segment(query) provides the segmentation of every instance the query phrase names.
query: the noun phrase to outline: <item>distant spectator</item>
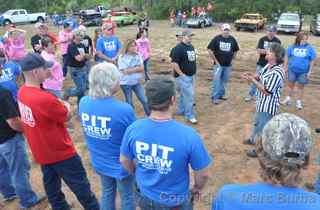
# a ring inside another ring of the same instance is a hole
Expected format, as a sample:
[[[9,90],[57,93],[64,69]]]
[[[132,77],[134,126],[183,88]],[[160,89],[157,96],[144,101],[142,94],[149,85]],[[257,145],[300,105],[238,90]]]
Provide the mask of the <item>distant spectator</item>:
[[[181,22],[182,27],[186,27],[187,15],[187,14],[185,11],[182,13]]]
[[[104,61],[116,64],[120,53],[121,45],[120,41],[119,40],[116,36],[112,35],[112,31],[113,27],[112,24],[104,24],[102,27],[102,36],[99,37],[97,42],[96,49],[96,53],[99,62],[103,62]]]
[[[43,51],[42,49],[41,55],[45,60],[53,63],[53,65],[50,72],[51,76],[43,82],[43,88],[50,92],[59,98],[61,98],[61,92],[64,78],[63,75],[62,69],[60,63],[59,63],[55,54],[55,47],[50,38],[46,37],[41,40]]]
[[[260,177],[263,181],[246,185],[234,184],[225,185],[218,191],[212,204],[212,210],[278,210],[282,209],[299,210],[320,210],[320,195],[306,191],[298,186],[301,180],[302,170],[307,168],[309,164],[310,154],[314,142],[312,138],[311,131],[306,121],[292,114],[285,113],[276,116],[267,123],[263,130],[262,136],[259,140],[257,153],[260,166]]]
[[[142,14],[138,21],[138,26],[139,32],[147,31],[146,32],[148,37],[149,29],[150,22],[146,14]]]
[[[145,81],[150,80],[149,74],[148,72],[149,68],[148,63],[149,65],[150,55],[151,51],[150,42],[147,36],[147,32],[145,31],[138,33],[136,42],[138,51],[141,56],[142,56],[143,60],[145,77]]]
[[[49,37],[47,33],[48,33],[48,31],[47,26],[43,23],[42,23],[39,22],[35,24],[35,27],[38,33],[31,37],[31,45],[35,53],[41,53],[42,49],[42,45],[41,42],[42,38]]]
[[[176,19],[175,10],[171,10],[169,18],[170,18],[170,21],[171,27],[174,27],[176,22]]]
[[[145,95],[143,86],[140,81],[142,78],[144,69],[142,56],[138,52],[136,43],[134,39],[129,39],[126,43],[123,54],[119,56],[118,65],[119,70],[121,75],[120,85],[124,95],[127,103],[134,107],[132,92],[134,92],[143,107],[144,111],[147,116],[150,114]]]
[[[113,15],[109,14],[107,15],[107,19],[103,19],[103,24],[111,24],[112,26],[112,35],[115,35],[115,31],[117,27],[117,24],[112,20],[112,16]]]
[[[102,29],[100,28],[96,28],[94,31],[93,46],[94,53],[93,51],[94,57],[94,61],[97,62],[98,60],[97,52],[96,49],[97,41],[102,34]]]
[[[297,90],[297,94],[296,107],[299,111],[303,108],[302,101],[304,93],[304,88],[309,82],[310,77],[313,71],[315,60],[317,57],[316,52],[313,46],[308,43],[308,36],[305,32],[300,32],[296,37],[294,44],[288,47],[287,51],[287,55],[285,61],[285,71],[288,76],[288,80],[289,94],[283,102],[284,105],[289,106],[291,103],[291,99],[294,95],[295,88]]]
[[[130,173],[135,174],[137,185],[137,202],[141,210],[177,209],[188,210],[192,210],[192,197],[197,199],[206,183],[209,175],[208,168],[212,161],[206,149],[200,136],[194,129],[179,122],[173,119],[175,100],[175,80],[170,76],[159,76],[147,82],[146,87],[146,94],[151,112],[150,117],[138,120],[128,127],[122,140],[120,161],[123,165]],[[190,171],[193,170],[194,178],[194,184],[190,188]]]
[[[69,23],[64,23],[63,28],[63,30],[59,32],[59,36],[60,52],[62,56],[63,62],[63,76],[66,77],[68,69],[68,58],[67,54],[68,46],[71,42],[73,37],[72,30],[72,29]]]
[[[197,9],[194,7],[191,8],[191,13],[193,17],[196,17],[197,15]]]
[[[89,76],[89,95],[82,98],[79,107],[79,115],[83,128],[86,142],[90,155],[93,168],[100,177],[102,189],[101,202],[101,210],[116,210],[116,203],[115,205],[117,190],[119,191],[121,199],[121,210],[135,210],[134,191],[134,177],[125,170],[120,163],[120,147],[124,133],[128,126],[133,123],[136,119],[134,111],[129,104],[119,101],[114,96],[119,90],[120,75],[116,66],[112,64],[104,62],[96,65],[91,70]],[[94,127],[99,132],[93,132],[89,127]]]

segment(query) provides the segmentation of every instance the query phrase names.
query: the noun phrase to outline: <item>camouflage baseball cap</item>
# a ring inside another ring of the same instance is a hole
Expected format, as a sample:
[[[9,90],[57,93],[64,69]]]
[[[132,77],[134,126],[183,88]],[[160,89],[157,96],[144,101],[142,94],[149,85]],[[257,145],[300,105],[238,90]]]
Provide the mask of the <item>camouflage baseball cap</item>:
[[[262,146],[264,151],[269,155],[272,160],[278,160],[286,161],[291,164],[296,164],[301,165],[305,163],[307,157],[308,157],[313,145],[313,140],[311,135],[311,131],[306,121],[295,115],[287,113],[283,113],[276,116],[271,119],[266,125],[263,130],[262,135]]]

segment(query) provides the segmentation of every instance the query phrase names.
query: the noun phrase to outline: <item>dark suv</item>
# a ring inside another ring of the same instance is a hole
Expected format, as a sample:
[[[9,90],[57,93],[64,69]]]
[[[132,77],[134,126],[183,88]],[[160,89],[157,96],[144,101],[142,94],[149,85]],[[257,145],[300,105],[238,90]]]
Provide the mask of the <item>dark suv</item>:
[[[310,24],[310,32],[311,32],[316,35],[320,35],[320,14],[316,14],[318,15],[314,15]]]

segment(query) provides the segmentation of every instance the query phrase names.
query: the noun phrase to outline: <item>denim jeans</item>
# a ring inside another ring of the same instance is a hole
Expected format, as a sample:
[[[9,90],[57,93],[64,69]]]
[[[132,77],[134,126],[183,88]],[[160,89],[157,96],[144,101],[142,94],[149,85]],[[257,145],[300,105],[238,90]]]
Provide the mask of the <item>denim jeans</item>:
[[[31,185],[29,181],[29,177],[30,165],[27,157],[25,140],[21,134],[16,134],[13,138],[2,144],[0,144],[0,191],[4,198],[9,198],[12,196],[17,195],[20,200],[20,206],[23,208],[28,208],[34,205],[38,201],[38,197],[32,189]]]
[[[194,99],[194,76],[180,76],[176,78],[176,86],[177,90],[180,94],[179,100],[178,103],[178,107],[177,114],[182,115],[184,115],[187,120],[189,120],[195,117],[194,110],[193,111]]]
[[[90,60],[87,60],[86,63],[86,89],[89,89],[89,80],[88,79],[92,64],[91,66],[91,64]]]
[[[115,205],[117,190],[118,189],[121,199],[121,210],[134,210],[135,208],[134,186],[134,178],[133,176],[129,176],[121,180],[111,177],[103,175],[100,174],[101,183],[102,187],[102,194],[100,203],[101,205],[101,210],[116,210],[116,205]]]
[[[148,72],[149,68],[148,70],[149,59],[150,58],[147,59],[143,62],[144,66],[145,80],[145,81],[150,80],[150,78]]]
[[[251,84],[249,92],[250,97],[251,96],[255,96],[256,95],[256,91],[257,89],[255,84]],[[257,65],[256,68],[256,74],[258,74],[261,70],[263,67],[264,66]]]
[[[62,179],[66,184],[76,196],[78,200],[81,204],[85,210],[99,210],[99,205],[97,200],[90,188],[90,184],[81,160],[79,156],[76,155],[66,160],[51,164],[41,165],[41,169],[43,174],[43,181],[45,190],[52,208],[52,210],[70,210],[69,206],[65,199],[65,196],[61,189]]]
[[[267,123],[268,121],[272,119],[273,115],[269,114],[271,113],[261,112],[257,112],[255,118],[254,126],[250,139],[253,143],[256,143],[257,137],[261,135],[262,132],[264,127]]]
[[[63,68],[63,76],[66,77],[67,76],[68,68],[68,56],[69,55],[65,54],[63,56],[62,54]]]
[[[212,100],[218,100],[225,95],[226,89],[227,84],[229,80],[230,72],[232,68],[231,66],[223,66],[215,65],[213,69],[213,74],[212,93]]]
[[[193,210],[193,205],[191,201],[189,200],[186,201],[177,207],[169,207],[158,203],[150,199],[145,196],[138,190],[136,192],[136,197],[137,203],[139,206],[141,210],[172,210],[176,208],[176,209],[181,210]]]
[[[86,90],[87,84],[86,86],[87,79],[86,81],[87,71],[87,66],[85,66],[81,68],[70,67],[71,75],[76,87],[72,88],[66,89],[66,94],[69,96],[77,96],[78,98],[78,103],[79,103],[81,98],[84,96]]]
[[[132,96],[132,91],[133,91],[142,105],[145,113],[148,117],[150,113],[149,109],[145,95],[143,87],[139,82],[138,84],[132,85],[121,85],[121,88],[125,97],[127,103],[129,103],[134,109],[134,106]]]

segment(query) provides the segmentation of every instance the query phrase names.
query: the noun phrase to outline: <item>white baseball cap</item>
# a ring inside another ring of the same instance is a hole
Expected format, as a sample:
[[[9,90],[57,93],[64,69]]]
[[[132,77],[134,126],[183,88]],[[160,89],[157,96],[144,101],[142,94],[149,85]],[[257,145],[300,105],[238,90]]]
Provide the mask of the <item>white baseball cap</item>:
[[[221,31],[229,30],[230,31],[231,30],[231,26],[228,24],[222,24],[221,29],[223,30]]]

